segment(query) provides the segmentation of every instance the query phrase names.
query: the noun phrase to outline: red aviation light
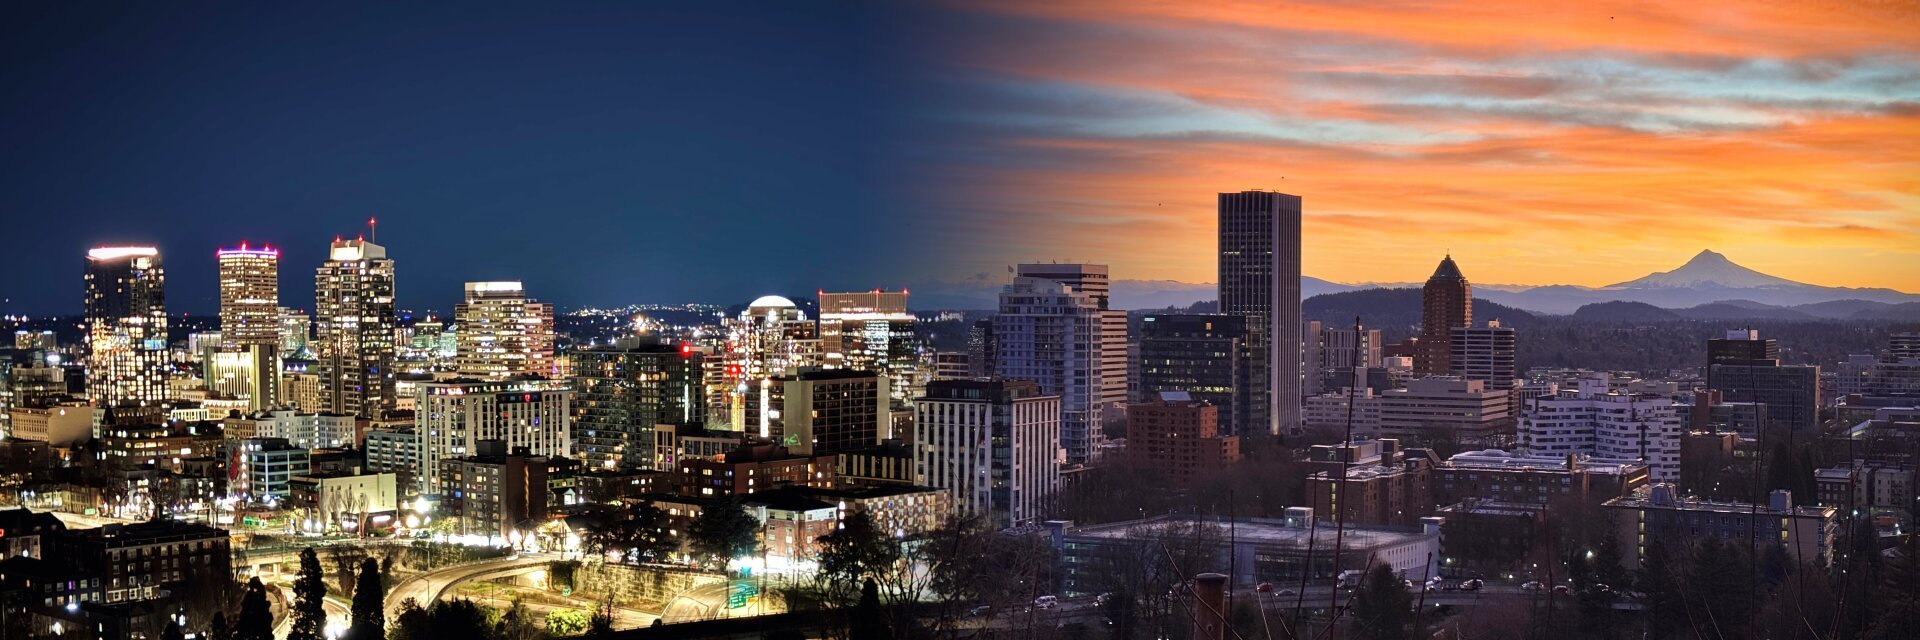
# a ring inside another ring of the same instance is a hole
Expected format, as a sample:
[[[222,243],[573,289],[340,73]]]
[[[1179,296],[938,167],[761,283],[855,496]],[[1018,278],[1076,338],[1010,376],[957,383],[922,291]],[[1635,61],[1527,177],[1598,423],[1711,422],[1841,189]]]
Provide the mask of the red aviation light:
[[[679,351],[683,357],[690,356],[693,351],[692,345],[684,342],[680,347]]]

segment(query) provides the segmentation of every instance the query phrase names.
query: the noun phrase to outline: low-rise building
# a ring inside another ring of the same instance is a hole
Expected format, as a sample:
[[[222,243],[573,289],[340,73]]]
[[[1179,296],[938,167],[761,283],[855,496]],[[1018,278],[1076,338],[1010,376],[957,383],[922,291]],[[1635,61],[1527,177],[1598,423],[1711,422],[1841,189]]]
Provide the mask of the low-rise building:
[[[302,523],[306,530],[317,532],[358,532],[367,530],[371,515],[395,512],[399,506],[396,475],[392,473],[366,472],[356,470],[295,476],[291,479],[287,503],[289,507],[300,510]]]
[[[1220,471],[1238,462],[1240,457],[1239,436],[1221,435],[1218,426],[1219,409],[1209,403],[1194,400],[1188,392],[1163,391],[1155,401],[1130,405],[1127,412],[1127,455],[1136,465],[1159,473],[1176,483],[1189,482],[1207,473]]]
[[[1745,546],[1748,542],[1781,547],[1794,563],[1832,563],[1833,542],[1838,529],[1837,508],[1829,506],[1810,507],[1793,505],[1789,491],[1775,490],[1766,505],[1732,502],[1720,502],[1680,497],[1675,485],[1660,482],[1634,495],[1610,500],[1603,505],[1616,515],[1614,521],[1623,544],[1623,566],[1629,570],[1639,567],[1652,545],[1661,544],[1673,552],[1707,538],[1715,538]]]
[[[508,451],[504,442],[496,440],[484,440],[477,443],[478,455],[442,460],[439,467],[440,505],[444,515],[457,519],[459,534],[484,537],[500,542],[514,543],[531,528],[530,524],[545,520],[548,513],[549,469],[556,462],[546,456],[531,455],[525,447]]]
[[[1419,581],[1437,574],[1440,555],[1440,523],[1435,519],[1424,519],[1419,527],[1387,528],[1314,526],[1311,509],[1294,507],[1284,519],[1241,519],[1233,522],[1231,538],[1225,522],[1168,516],[1079,527],[1056,527],[1052,537],[1065,569],[1064,584],[1067,595],[1099,594],[1108,588],[1107,574],[1117,570],[1116,563],[1137,565],[1139,545],[1205,545],[1187,556],[1189,566],[1179,568],[1182,574],[1234,571],[1230,582],[1240,588],[1264,582],[1298,584],[1304,577],[1314,584],[1328,584],[1345,571],[1364,571],[1375,566],[1385,566],[1404,578]],[[1337,535],[1340,539],[1338,561],[1333,551]]]
[[[785,486],[831,487],[834,482],[835,456],[830,453],[815,455],[797,455],[780,446],[766,443],[743,444],[728,453],[713,457],[682,459],[678,465],[679,491],[688,495],[711,496],[744,495]]]
[[[836,473],[839,484],[855,486],[894,485],[913,485],[915,471],[912,447],[899,440],[889,440],[873,447],[836,453]]]
[[[1650,471],[1645,463],[1600,461],[1575,454],[1560,457],[1516,455],[1500,450],[1483,450],[1461,453],[1449,458],[1435,469],[1434,498],[1437,504],[1447,505],[1466,500],[1497,501],[1517,503],[1545,504],[1562,499],[1573,499],[1596,504],[1630,494],[1649,483]]]

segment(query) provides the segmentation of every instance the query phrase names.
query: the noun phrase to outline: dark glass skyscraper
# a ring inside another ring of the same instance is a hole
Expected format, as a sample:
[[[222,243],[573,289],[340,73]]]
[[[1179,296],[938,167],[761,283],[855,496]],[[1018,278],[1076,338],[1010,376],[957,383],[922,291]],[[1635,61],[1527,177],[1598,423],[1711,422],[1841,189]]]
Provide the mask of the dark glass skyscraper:
[[[1443,376],[1452,374],[1452,336],[1454,328],[1471,326],[1472,320],[1472,287],[1448,254],[1423,287],[1422,327],[1415,353],[1414,372],[1420,376]]]
[[[1253,350],[1247,420],[1239,432],[1244,435],[1258,424],[1274,435],[1300,426],[1302,385],[1302,333],[1300,285],[1302,200],[1298,196],[1262,190],[1218,194],[1218,293],[1221,312],[1247,318],[1248,346]]]
[[[1218,407],[1218,427],[1222,434],[1235,434],[1246,423],[1248,354],[1245,347],[1246,317],[1226,314],[1156,314],[1143,317],[1139,341],[1139,393],[1144,399],[1157,400],[1162,392],[1188,392],[1194,400],[1206,401]]]

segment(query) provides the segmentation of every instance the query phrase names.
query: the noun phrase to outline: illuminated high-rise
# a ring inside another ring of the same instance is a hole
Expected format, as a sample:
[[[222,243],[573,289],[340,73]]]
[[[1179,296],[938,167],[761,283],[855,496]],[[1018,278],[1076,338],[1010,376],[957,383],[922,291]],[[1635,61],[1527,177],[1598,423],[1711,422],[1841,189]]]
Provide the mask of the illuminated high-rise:
[[[723,321],[724,342],[719,346],[723,384],[718,393],[708,397],[710,418],[727,415],[725,422],[736,427],[758,423],[758,417],[749,414],[748,394],[756,394],[769,385],[771,379],[796,373],[802,368],[821,364],[821,342],[818,325],[790,300],[782,296],[768,295],[752,301],[746,310],[737,317]]]
[[[1218,294],[1221,313],[1247,317],[1248,345],[1252,353],[1246,427],[1239,432],[1246,434],[1262,428],[1273,434],[1298,428],[1301,423],[1303,349],[1300,288],[1302,202],[1299,196],[1267,191],[1248,191],[1218,194]]]
[[[535,301],[526,296],[522,283],[516,281],[466,282],[464,302],[456,306],[457,343],[456,368],[462,375],[486,379],[501,379],[534,375],[546,377],[554,376],[554,322],[552,305]]]
[[[1119,345],[1110,344],[1104,290],[1093,287],[1075,287],[1072,283],[1047,277],[1020,275],[1002,290],[994,323],[996,375],[1005,379],[1034,381],[1046,395],[1058,396],[1061,413],[1059,420],[1060,441],[1070,462],[1083,463],[1095,457],[1105,441],[1101,429],[1112,376],[1119,376],[1118,398],[1125,399],[1124,324]],[[1114,346],[1120,347],[1118,363],[1109,358]],[[1074,265],[1078,267],[1098,267],[1104,280],[1104,265]]]
[[[388,258],[384,247],[360,239],[333,242],[329,258],[317,271],[313,345],[317,361],[314,367],[320,375],[323,410],[377,419],[396,403],[394,370],[395,351],[394,262]]]
[[[158,250],[151,247],[105,247],[89,250],[85,269],[86,293],[84,309],[87,332],[87,394],[97,407],[155,406],[168,398],[167,351],[167,320],[165,308],[164,271]]]
[[[908,291],[894,292],[875,290],[870,292],[819,294],[819,321],[822,358],[828,367],[873,371],[885,375],[892,381],[891,394],[896,404],[903,404],[915,396],[927,377],[917,347],[915,330],[916,318],[907,308]]]
[[[278,250],[268,247],[252,248],[243,243],[239,248],[220,249],[217,253],[220,283],[220,323],[223,349],[229,359],[240,363],[240,375],[236,376],[252,411],[274,408],[280,406],[280,351],[281,315],[278,303]]]

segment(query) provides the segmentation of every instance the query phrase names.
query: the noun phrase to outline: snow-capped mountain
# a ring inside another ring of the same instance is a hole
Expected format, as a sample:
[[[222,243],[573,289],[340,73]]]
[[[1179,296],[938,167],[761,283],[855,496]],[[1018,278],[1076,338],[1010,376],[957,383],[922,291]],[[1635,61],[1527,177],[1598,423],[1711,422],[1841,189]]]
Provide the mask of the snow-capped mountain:
[[[1605,289],[1712,288],[1808,287],[1813,286],[1765,274],[1734,263],[1724,255],[1711,250],[1703,250],[1679,268],[1670,271],[1654,273],[1635,280],[1610,285]]]

